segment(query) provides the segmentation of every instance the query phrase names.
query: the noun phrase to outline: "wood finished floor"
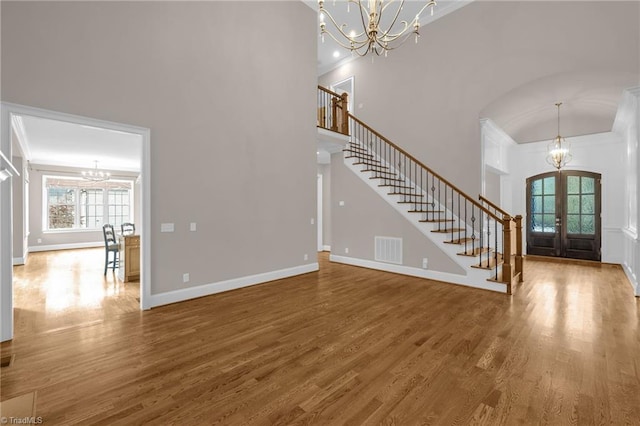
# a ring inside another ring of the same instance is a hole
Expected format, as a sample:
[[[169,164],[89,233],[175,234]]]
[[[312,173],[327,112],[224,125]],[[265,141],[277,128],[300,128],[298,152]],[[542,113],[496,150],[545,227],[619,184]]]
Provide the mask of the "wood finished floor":
[[[136,291],[122,290],[122,297],[107,301],[111,282],[103,280],[99,261],[97,274],[78,266],[61,267],[60,279],[79,283],[65,287],[78,304],[82,299],[79,288],[92,282],[105,297],[103,314],[96,313],[95,305],[67,307],[50,316],[38,309],[48,309],[48,292],[36,289],[43,276],[58,281],[46,267],[63,263],[53,254],[34,254],[16,277],[31,284],[16,286],[16,304],[35,312],[21,317],[14,341],[1,344],[2,354],[15,353],[13,366],[1,369],[2,400],[33,391],[38,393],[37,414],[48,424],[224,424],[320,424],[458,425],[475,424],[640,424],[640,304],[619,267],[525,261],[525,282],[515,287],[511,296],[331,263],[322,254],[319,272],[141,312],[137,311]]]

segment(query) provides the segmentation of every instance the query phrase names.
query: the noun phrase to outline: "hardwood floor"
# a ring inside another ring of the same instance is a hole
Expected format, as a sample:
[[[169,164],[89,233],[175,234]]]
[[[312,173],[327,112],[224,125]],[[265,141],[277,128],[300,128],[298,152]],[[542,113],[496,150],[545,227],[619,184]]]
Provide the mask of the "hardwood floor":
[[[21,324],[13,341],[1,345],[3,352],[16,354],[12,367],[2,368],[2,400],[37,390],[37,414],[48,424],[323,424],[488,424],[640,424],[640,305],[620,268],[608,265],[578,265],[525,260],[525,282],[515,287],[512,296],[331,263],[322,254],[319,272],[140,312],[125,309],[101,316],[80,306],[72,308],[68,321],[62,309],[57,315],[33,314],[24,320],[38,325]],[[60,273],[84,286],[95,279],[72,267]],[[98,280],[95,284],[105,296],[110,285]],[[37,282],[26,267],[21,279]],[[64,327],[67,321],[85,325]],[[123,298],[130,299],[125,288]]]

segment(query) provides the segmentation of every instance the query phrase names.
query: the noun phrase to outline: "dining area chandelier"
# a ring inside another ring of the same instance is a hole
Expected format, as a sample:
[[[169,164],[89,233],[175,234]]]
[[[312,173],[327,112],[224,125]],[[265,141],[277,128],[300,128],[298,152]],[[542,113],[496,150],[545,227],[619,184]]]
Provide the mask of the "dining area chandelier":
[[[403,44],[413,35],[417,44],[420,27],[420,17],[425,10],[429,9],[432,16],[436,5],[436,0],[421,0],[419,8],[416,13],[406,16],[405,5],[405,0],[361,0],[333,1],[334,14],[327,10],[324,0],[318,0],[320,34],[323,43],[326,35],[344,48],[359,56],[364,56],[370,53],[377,55],[387,55],[389,51],[398,48]],[[345,23],[338,24],[338,21],[333,17],[336,13],[335,7],[344,7],[345,2],[348,14],[355,8],[359,18],[357,27],[351,28]],[[330,29],[326,28],[329,22]]]
[[[105,172],[98,169],[98,161],[94,160],[95,165],[93,170],[82,171],[82,178],[89,181],[94,182],[103,182],[109,180],[111,176],[109,172]]]

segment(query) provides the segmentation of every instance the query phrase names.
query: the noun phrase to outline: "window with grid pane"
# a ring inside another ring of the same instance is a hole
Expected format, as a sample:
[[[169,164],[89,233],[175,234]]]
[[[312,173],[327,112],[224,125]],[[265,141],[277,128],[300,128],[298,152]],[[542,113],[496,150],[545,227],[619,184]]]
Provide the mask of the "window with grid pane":
[[[122,222],[133,222],[132,215],[132,181],[112,180],[100,184],[99,188],[92,182],[79,178],[56,176],[45,176],[43,184],[46,198],[44,209],[47,230],[70,230],[75,229],[98,230],[106,223],[111,223],[117,230]]]

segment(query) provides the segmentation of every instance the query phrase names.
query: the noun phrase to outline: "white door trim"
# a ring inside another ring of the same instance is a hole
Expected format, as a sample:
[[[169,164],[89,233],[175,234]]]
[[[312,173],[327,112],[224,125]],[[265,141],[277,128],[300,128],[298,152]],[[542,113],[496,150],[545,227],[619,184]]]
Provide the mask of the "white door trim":
[[[318,173],[317,178],[317,252],[323,251],[323,175]]]

